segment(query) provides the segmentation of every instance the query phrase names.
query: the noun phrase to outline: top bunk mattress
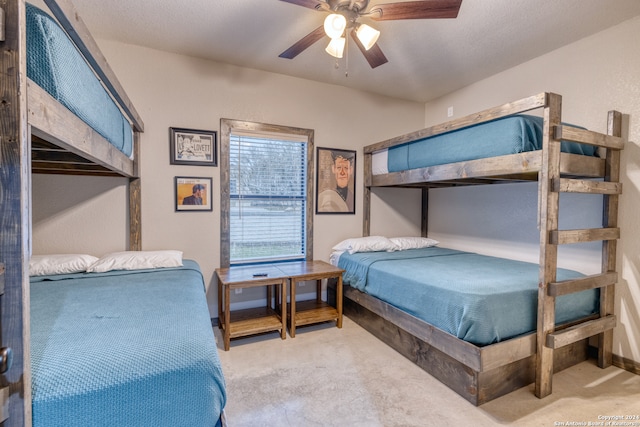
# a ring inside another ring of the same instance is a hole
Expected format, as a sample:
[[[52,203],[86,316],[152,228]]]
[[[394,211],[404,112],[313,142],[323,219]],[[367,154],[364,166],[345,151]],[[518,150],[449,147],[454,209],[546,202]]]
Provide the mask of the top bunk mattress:
[[[128,157],[132,155],[133,139],[131,126],[115,103],[65,32],[51,16],[27,2],[26,11],[27,77],[43,89]]]
[[[458,338],[480,346],[494,343],[535,331],[536,327],[539,265],[535,264],[437,247],[391,252],[342,253],[338,261],[338,266],[346,271],[343,275],[344,283],[384,301]],[[563,323],[582,318],[598,312],[598,290],[589,290],[570,295],[564,295],[557,298],[556,311],[556,322]],[[557,280],[563,280],[580,277],[581,273],[565,269],[558,269]]]
[[[372,164],[372,170],[375,175],[446,164],[538,150],[542,148],[542,134],[543,118],[529,115],[517,115],[507,117],[411,142],[382,151],[373,155]],[[562,152],[592,156],[597,156],[597,148],[589,145],[563,141],[561,147]]]
[[[203,278],[197,263],[184,259],[184,267],[100,273],[83,273],[31,277],[31,342],[33,425],[39,427],[64,426],[215,426],[219,421],[226,399],[225,384],[206,301]]]

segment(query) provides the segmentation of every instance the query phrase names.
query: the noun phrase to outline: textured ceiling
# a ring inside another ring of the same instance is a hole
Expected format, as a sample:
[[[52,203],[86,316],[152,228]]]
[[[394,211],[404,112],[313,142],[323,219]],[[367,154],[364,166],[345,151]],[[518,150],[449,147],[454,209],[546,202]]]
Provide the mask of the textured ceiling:
[[[78,11],[95,37],[113,40],[317,81],[330,83],[409,100],[425,102],[627,20],[640,14],[640,0],[464,0],[457,19],[367,22],[382,32],[378,43],[390,62],[372,70],[352,42],[345,58],[337,61],[323,51],[329,39],[319,41],[292,60],[278,58],[280,53],[321,24],[327,14],[277,0],[72,0]],[[394,2],[390,0],[372,0],[371,4]]]

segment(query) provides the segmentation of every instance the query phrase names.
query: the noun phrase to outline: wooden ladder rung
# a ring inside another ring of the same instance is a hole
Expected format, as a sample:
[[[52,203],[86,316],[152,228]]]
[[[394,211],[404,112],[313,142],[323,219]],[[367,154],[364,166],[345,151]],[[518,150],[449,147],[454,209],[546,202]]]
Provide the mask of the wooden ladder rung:
[[[581,179],[575,179],[562,178],[553,180],[553,191],[558,192],[584,193],[587,194],[622,194],[622,183],[616,182],[596,181]]]
[[[567,280],[559,282],[551,282],[548,286],[548,295],[551,296],[556,297],[591,289],[599,288],[615,284],[618,280],[618,276],[617,272],[607,272],[609,273],[598,274],[575,279]]]
[[[549,333],[546,338],[546,346],[552,349],[556,349],[590,337],[612,329],[616,326],[616,315],[608,315],[608,316],[584,322],[562,330],[557,332]]]
[[[624,138],[604,134],[596,132],[565,125],[555,126],[554,135],[555,139],[575,142],[616,150],[623,150],[625,141]]]
[[[588,242],[594,241],[615,240],[620,238],[620,229],[616,227],[617,228],[602,228],[586,229],[564,230],[555,230],[550,232],[550,240],[551,244],[557,245]]]

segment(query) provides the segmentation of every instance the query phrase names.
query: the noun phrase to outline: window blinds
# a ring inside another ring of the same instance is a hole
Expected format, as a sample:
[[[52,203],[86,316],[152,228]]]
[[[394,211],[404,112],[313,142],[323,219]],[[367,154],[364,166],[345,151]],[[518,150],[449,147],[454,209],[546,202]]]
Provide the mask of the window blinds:
[[[307,157],[306,141],[294,140],[276,135],[256,135],[237,133],[231,133],[230,139],[230,264],[252,263],[305,258],[306,228],[306,195]]]

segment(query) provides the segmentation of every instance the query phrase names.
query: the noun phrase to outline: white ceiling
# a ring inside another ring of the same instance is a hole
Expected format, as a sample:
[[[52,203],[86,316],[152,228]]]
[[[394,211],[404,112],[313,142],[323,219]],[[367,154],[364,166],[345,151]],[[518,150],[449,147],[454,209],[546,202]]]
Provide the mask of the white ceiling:
[[[71,0],[95,37],[114,40],[312,80],[350,87],[403,99],[425,102],[634,17],[640,14],[640,0],[463,0],[457,19],[368,22],[382,33],[378,42],[389,62],[373,70],[352,42],[346,58],[338,62],[323,51],[329,39],[319,41],[292,60],[278,58],[281,52],[322,24],[326,13],[275,0]],[[391,0],[372,0],[371,4],[395,2]]]

